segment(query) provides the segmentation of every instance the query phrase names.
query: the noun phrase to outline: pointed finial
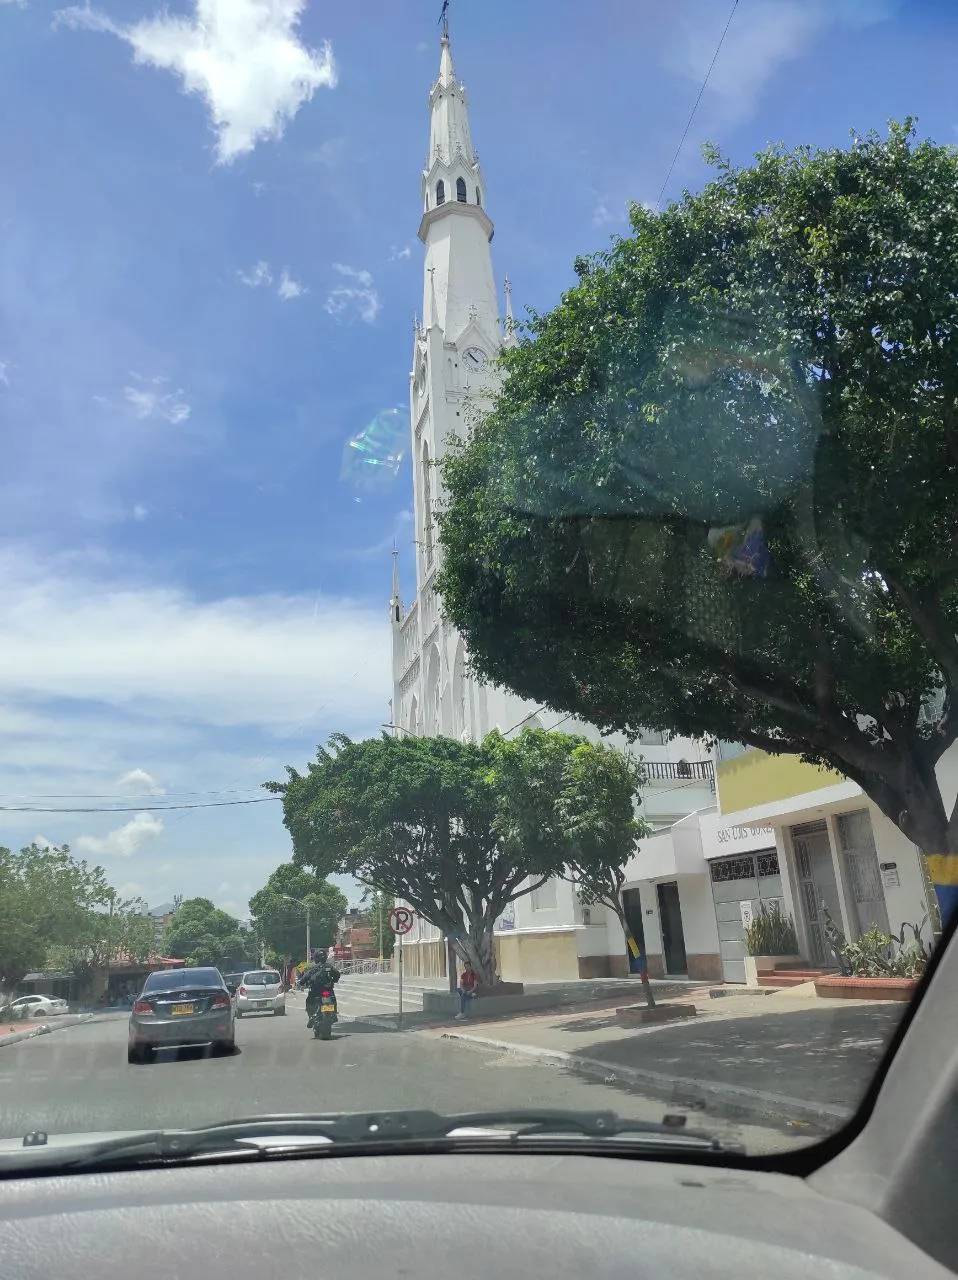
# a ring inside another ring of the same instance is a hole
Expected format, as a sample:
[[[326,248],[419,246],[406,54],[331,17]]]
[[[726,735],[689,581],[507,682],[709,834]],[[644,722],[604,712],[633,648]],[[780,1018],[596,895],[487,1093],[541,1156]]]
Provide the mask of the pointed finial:
[[[436,269],[434,265],[428,269],[430,277],[430,308],[429,327],[438,322],[438,308],[435,291],[435,275]]]
[[[448,21],[448,13],[450,0],[443,0],[442,8],[440,16],[439,22],[442,27],[442,36],[443,40],[448,40],[449,36]]]
[[[392,551],[393,561],[392,586],[392,597],[390,603],[392,618],[395,623],[401,622],[402,606],[400,588],[398,560],[399,552],[394,538]]]
[[[515,323],[512,305],[512,283],[508,276],[506,276],[504,286],[506,301],[506,330],[508,335],[513,336],[515,329]]]

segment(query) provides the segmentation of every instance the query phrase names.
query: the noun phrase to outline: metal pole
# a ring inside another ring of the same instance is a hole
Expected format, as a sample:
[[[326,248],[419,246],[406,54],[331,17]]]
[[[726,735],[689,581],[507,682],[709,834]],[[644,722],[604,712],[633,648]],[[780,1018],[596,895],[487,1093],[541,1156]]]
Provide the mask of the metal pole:
[[[398,1029],[402,1029],[403,1005],[403,934],[399,933],[398,939]]]
[[[311,904],[307,901],[306,906],[306,958],[307,964],[311,963],[312,956],[311,947],[310,916],[310,908]]]

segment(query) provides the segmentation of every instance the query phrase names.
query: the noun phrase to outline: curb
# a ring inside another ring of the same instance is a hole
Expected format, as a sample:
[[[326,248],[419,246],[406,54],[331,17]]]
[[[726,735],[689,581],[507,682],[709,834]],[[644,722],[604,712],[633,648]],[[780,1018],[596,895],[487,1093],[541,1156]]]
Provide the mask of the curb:
[[[601,1076],[606,1084],[620,1082],[644,1086],[666,1096],[668,1101],[700,1110],[709,1105],[714,1110],[717,1106],[731,1119],[749,1118],[767,1123],[770,1119],[780,1122],[801,1119],[817,1122],[831,1128],[850,1119],[855,1114],[855,1109],[821,1103],[725,1084],[669,1075],[663,1073],[588,1057],[560,1050],[552,1050],[455,1032],[443,1032],[440,1038],[533,1059],[591,1076]]]
[[[67,1023],[43,1023],[36,1027],[4,1036],[0,1036],[0,1048],[9,1045],[15,1044],[57,1031],[66,1030],[96,1020],[97,1015],[92,1014],[78,1016],[76,1021]]]

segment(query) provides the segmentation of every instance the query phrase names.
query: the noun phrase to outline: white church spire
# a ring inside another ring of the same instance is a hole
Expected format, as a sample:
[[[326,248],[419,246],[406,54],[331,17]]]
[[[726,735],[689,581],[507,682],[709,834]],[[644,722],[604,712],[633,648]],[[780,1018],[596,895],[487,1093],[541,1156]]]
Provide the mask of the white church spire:
[[[486,212],[485,182],[471,136],[466,89],[456,76],[447,25],[444,21],[440,47],[439,74],[429,94],[430,124],[429,154],[422,175],[421,191],[423,214],[418,234],[426,247],[423,316],[442,330],[446,341],[456,342],[472,321],[487,335],[489,349],[499,341],[498,307],[489,246],[495,230]],[[437,306],[431,305],[434,292]]]

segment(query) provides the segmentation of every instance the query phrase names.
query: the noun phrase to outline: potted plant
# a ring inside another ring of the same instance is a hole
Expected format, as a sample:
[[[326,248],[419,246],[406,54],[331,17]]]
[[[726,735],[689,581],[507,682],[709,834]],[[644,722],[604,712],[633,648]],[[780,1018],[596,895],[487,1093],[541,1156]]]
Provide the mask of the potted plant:
[[[801,960],[797,938],[791,917],[782,911],[777,901],[770,909],[762,902],[759,913],[745,930],[745,965],[747,986],[758,987],[758,975]]]
[[[888,935],[875,926],[860,935],[857,940],[848,943],[836,929],[833,946],[839,961],[840,973],[815,979],[816,993],[821,997],[890,1000],[909,1000],[930,957],[922,932],[928,920],[927,914],[919,924],[903,923],[897,935]]]

